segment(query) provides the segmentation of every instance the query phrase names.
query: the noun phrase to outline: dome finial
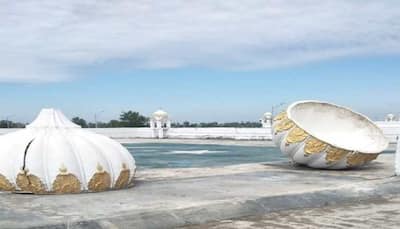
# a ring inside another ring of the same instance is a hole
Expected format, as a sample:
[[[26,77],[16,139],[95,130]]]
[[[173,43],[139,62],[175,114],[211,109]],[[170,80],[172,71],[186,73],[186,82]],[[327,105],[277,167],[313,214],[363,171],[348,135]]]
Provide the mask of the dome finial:
[[[100,163],[97,163],[97,164],[96,168],[98,172],[103,172],[103,168]]]
[[[67,174],[67,170],[68,171],[64,164],[62,163],[59,169],[59,170],[61,174]]]
[[[27,128],[82,128],[78,125],[77,125],[71,121],[59,110],[52,108],[45,108],[41,110],[39,114],[36,118],[31,124],[27,125]]]

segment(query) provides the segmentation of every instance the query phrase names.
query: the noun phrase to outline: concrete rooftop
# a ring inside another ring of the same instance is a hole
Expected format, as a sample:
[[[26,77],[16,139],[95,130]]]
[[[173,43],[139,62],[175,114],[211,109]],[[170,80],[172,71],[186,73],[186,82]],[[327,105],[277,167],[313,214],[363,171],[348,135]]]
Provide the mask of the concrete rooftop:
[[[382,154],[376,161],[365,167],[355,170],[335,171],[310,169],[291,165],[287,162],[270,164],[266,163],[254,164],[246,164],[222,167],[208,168],[168,169],[157,169],[138,171],[136,185],[132,188],[124,190],[96,193],[64,195],[28,195],[5,193],[0,193],[0,226],[6,228],[52,227],[63,228],[168,228],[225,219],[241,217],[297,208],[314,207],[398,194],[400,193],[400,180],[392,176],[394,172],[394,154]]]

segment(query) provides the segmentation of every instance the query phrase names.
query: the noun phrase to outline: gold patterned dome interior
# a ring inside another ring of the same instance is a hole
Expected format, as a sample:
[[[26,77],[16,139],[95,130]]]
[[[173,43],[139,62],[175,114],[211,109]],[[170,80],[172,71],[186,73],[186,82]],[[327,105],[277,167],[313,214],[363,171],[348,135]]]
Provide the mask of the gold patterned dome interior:
[[[309,101],[303,101],[292,104],[287,111],[288,118],[292,121],[299,127],[307,132],[314,137],[319,139],[334,146],[348,150],[369,153],[377,153],[386,149],[388,143],[382,132],[374,123],[364,116],[352,111],[349,109],[328,103]]]

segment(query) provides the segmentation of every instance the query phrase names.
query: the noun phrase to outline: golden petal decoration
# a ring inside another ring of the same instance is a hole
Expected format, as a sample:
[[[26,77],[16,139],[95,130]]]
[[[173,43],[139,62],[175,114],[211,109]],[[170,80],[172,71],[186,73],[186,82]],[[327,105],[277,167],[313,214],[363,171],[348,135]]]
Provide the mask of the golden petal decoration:
[[[302,129],[297,126],[294,126],[289,132],[286,138],[286,145],[288,145],[294,143],[303,142],[309,135]]]
[[[103,172],[97,172],[93,175],[88,184],[88,187],[89,191],[97,192],[102,191],[108,190],[110,188],[111,184],[111,178],[109,174],[105,171],[101,171]]]
[[[304,152],[306,156],[312,154],[320,153],[324,151],[328,145],[328,144],[325,143],[313,137],[310,137],[306,142],[304,148]]]
[[[279,113],[276,117],[275,115],[274,121],[279,121],[287,118],[287,113],[286,112],[283,112]]]
[[[278,123],[275,127],[275,134],[288,130],[295,126],[295,125],[291,120],[286,118],[287,119],[284,119]]]
[[[15,187],[4,175],[0,174],[0,191],[14,191],[15,189]]]
[[[68,174],[61,174],[57,175],[57,176],[53,183],[53,192],[58,193],[56,194],[75,193],[80,193],[81,191],[81,184],[78,178],[74,175],[70,173]]]
[[[27,171],[28,170],[23,170],[17,175],[16,182],[17,186],[22,190],[20,191],[32,192],[30,193],[41,194],[46,193],[45,187],[43,183],[41,182],[40,178],[32,174],[28,174]]]
[[[349,151],[339,148],[331,146],[329,146],[328,150],[327,150],[325,159],[326,159],[327,164],[330,164],[339,161],[345,157],[349,152]]]
[[[130,174],[130,170],[128,169],[125,169],[121,170],[119,177],[118,177],[115,185],[114,188],[119,189],[126,188],[128,186]]]
[[[380,154],[368,154],[356,152],[353,152],[347,156],[347,162],[348,166],[357,166],[362,165],[377,158],[377,156]]]
[[[379,155],[379,153],[375,153],[377,154],[367,154],[365,161],[365,163],[369,162],[376,159]]]

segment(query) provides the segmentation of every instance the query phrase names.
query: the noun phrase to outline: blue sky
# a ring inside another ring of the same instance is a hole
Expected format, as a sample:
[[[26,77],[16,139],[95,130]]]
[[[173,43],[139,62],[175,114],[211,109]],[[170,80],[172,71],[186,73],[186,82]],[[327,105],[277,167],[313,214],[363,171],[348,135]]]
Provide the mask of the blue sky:
[[[400,69],[397,64],[400,60],[400,56],[382,56],[378,57],[348,58],[307,64],[299,66],[259,71],[228,71],[197,69],[159,70],[148,70],[136,71],[116,69],[101,69],[86,72],[85,76],[67,81],[55,83],[4,83],[0,85],[2,110],[9,111],[5,115],[14,114],[14,119],[25,121],[30,121],[42,107],[56,107],[61,109],[70,117],[77,115],[91,120],[95,112],[104,110],[100,117],[105,120],[117,117],[120,111],[132,109],[148,115],[160,107],[169,112],[174,120],[181,121],[185,120],[196,121],[229,121],[248,120],[255,121],[266,111],[270,110],[271,105],[283,102],[289,103],[297,100],[312,99],[328,101],[347,106],[364,113],[375,119],[381,119],[389,112],[400,113]]]
[[[30,122],[43,106],[61,108],[69,117],[78,116],[93,121],[94,112],[104,110],[99,119],[106,121],[117,117],[120,112],[126,110],[135,110],[148,115],[160,107],[169,112],[174,121],[255,121],[274,104],[305,99],[314,99],[328,101],[350,107],[375,119],[382,119],[388,112],[400,114],[400,2],[392,0],[377,1],[367,0],[335,0],[319,1],[315,0],[269,1],[185,1],[176,0],[162,1],[78,1],[28,1],[4,1],[0,10],[0,42],[5,45],[0,46],[0,119],[11,115],[13,120]]]

